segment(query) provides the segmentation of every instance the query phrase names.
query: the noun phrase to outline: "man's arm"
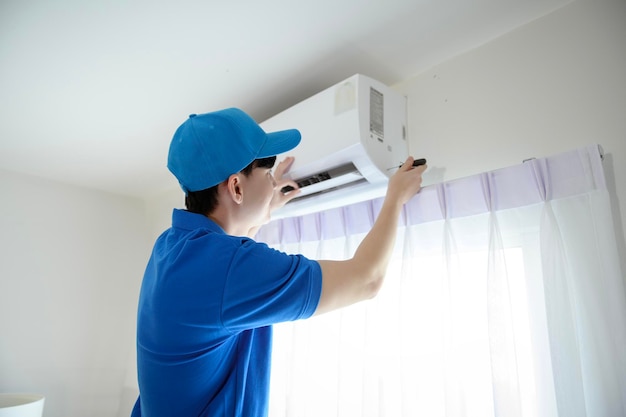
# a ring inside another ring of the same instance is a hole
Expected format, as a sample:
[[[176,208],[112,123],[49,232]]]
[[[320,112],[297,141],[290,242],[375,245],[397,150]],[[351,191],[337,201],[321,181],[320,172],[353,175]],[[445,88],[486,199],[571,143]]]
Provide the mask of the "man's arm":
[[[343,261],[333,261],[323,260],[319,261],[322,271],[322,295],[315,313],[317,315],[350,305],[360,301],[372,298],[377,294],[382,285],[395,242],[399,216],[404,204],[420,190],[422,178],[426,165],[412,168],[413,158],[409,157],[390,180],[386,196],[380,212],[372,228],[358,247],[354,255],[351,259]]]

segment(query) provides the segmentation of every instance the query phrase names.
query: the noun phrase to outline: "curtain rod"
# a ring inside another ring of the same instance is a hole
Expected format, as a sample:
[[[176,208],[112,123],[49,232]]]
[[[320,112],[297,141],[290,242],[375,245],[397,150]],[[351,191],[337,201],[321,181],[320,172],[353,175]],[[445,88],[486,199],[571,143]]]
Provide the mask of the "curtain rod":
[[[599,144],[597,144],[598,152],[601,160],[603,161],[604,159],[604,151],[601,145]],[[538,158],[532,157],[531,158],[523,159],[522,162],[523,163],[537,159]]]

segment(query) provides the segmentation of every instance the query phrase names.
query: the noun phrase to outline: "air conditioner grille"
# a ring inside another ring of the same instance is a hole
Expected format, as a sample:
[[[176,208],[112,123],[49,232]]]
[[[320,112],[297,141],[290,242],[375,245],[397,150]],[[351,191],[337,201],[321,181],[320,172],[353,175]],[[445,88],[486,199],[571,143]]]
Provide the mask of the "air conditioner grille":
[[[324,191],[356,182],[365,179],[357,167],[351,162],[304,177],[300,178],[294,178],[300,189],[302,196],[312,194],[317,194]],[[285,193],[294,189],[288,186],[280,190]]]

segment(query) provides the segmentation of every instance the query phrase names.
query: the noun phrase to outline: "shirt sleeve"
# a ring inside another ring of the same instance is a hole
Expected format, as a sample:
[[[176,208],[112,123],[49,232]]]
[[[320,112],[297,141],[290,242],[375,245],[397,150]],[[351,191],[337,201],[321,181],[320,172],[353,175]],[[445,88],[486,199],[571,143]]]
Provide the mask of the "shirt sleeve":
[[[245,240],[235,254],[230,265],[222,301],[222,321],[224,326],[231,331],[235,332],[248,329],[261,327],[281,322],[292,321],[309,317],[315,312],[321,295],[322,281],[321,267],[317,261],[311,260],[301,255],[289,255],[252,240]]]

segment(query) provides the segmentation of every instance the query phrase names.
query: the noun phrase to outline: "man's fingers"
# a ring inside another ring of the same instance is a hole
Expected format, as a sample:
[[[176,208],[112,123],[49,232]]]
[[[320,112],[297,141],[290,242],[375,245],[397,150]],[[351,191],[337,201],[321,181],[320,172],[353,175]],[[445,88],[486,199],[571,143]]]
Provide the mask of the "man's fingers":
[[[284,193],[286,194],[288,192],[294,191],[298,191],[299,193],[299,188],[298,184],[294,181],[289,179],[284,179],[276,182],[276,188],[280,190]]]
[[[277,180],[281,179],[283,175],[287,172],[293,163],[293,162],[295,158],[290,156],[291,157],[287,157],[280,162],[276,167],[275,171],[274,172],[274,176]]]

